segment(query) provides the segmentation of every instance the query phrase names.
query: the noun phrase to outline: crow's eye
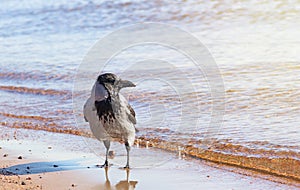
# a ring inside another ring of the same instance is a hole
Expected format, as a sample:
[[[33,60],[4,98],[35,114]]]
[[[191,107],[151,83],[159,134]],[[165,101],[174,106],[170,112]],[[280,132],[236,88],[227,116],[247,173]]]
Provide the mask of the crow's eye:
[[[109,83],[114,84],[116,82],[114,81],[116,80],[112,79],[108,81]]]
[[[106,83],[109,83],[114,84],[115,83],[115,79],[112,77],[109,76],[104,79]]]

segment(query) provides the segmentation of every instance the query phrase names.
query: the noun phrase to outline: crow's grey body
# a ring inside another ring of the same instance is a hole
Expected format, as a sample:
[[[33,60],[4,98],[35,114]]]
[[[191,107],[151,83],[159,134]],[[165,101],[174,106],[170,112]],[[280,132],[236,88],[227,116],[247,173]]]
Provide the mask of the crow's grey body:
[[[134,142],[136,129],[134,125],[136,124],[135,113],[131,106],[128,103],[124,96],[118,92],[125,87],[134,87],[135,85],[129,81],[121,80],[115,75],[110,73],[106,73],[99,76],[92,89],[91,95],[86,102],[84,106],[84,116],[85,120],[89,122],[92,131],[94,135],[98,140],[103,141],[105,146],[107,150],[106,155],[106,160],[104,166],[108,166],[107,158],[107,154],[109,150],[111,140],[115,140],[120,142],[124,142],[126,147],[127,153],[127,163],[125,167],[129,168],[129,151]]]

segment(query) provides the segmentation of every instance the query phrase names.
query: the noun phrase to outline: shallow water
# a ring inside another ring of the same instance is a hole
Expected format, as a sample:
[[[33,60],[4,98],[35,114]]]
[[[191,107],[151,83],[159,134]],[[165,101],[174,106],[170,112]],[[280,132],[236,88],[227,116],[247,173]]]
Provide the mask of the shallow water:
[[[28,128],[85,135],[90,135],[89,128],[78,111],[88,96],[93,81],[100,71],[93,69],[83,76],[76,75],[77,69],[92,45],[100,38],[122,27],[139,22],[161,22],[174,25],[190,32],[198,38],[211,52],[218,66],[224,82],[226,99],[224,120],[220,129],[213,130],[209,129],[212,105],[210,88],[203,73],[193,70],[194,66],[188,59],[172,49],[151,45],[129,48],[113,58],[104,70],[119,74],[138,83],[136,89],[127,89],[123,92],[137,112],[139,136],[171,142],[179,142],[184,145],[193,144],[196,148],[207,138],[213,138],[212,147],[221,152],[247,156],[276,157],[291,157],[299,161],[300,143],[299,119],[300,85],[299,75],[300,67],[300,41],[298,37],[300,22],[300,1],[289,2],[283,1],[270,2],[266,1],[258,1],[244,2],[228,1],[221,3],[213,1],[209,2],[177,1],[178,2],[156,1],[87,2],[78,0],[73,2],[61,1],[51,1],[43,2],[31,0],[32,1],[4,1],[0,8],[0,94],[0,119],[2,125],[20,128]],[[171,70],[155,67],[138,72],[125,71],[131,63],[138,63],[146,59],[160,59],[173,64],[176,69]],[[176,88],[161,80],[161,76],[171,76],[169,79],[183,85],[188,78],[193,85],[193,91],[178,96]],[[80,91],[74,91],[74,106],[72,98],[73,81],[79,78],[87,83],[80,85]],[[140,80],[145,74],[153,76],[148,80]],[[185,104],[192,109],[181,112]],[[239,145],[250,149],[239,149],[234,145]],[[75,109],[75,119],[73,112],[73,105]],[[276,151],[270,155],[268,151]]]

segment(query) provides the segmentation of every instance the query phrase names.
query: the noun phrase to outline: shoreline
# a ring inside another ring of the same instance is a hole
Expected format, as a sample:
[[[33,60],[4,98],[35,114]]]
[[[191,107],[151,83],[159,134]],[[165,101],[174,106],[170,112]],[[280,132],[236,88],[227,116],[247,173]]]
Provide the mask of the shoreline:
[[[151,139],[144,139],[141,141],[144,148],[147,142],[149,147],[155,147],[166,151],[175,152],[179,152],[177,147],[181,147],[180,154],[182,155],[186,155],[196,159],[200,159],[219,164],[223,164],[244,169],[251,170],[265,174],[273,175],[282,178],[284,178],[289,181],[293,181],[300,184],[300,160],[293,159],[288,157],[278,157],[274,153],[273,158],[252,156],[243,156],[235,154],[225,154],[221,152],[215,151],[208,149],[199,148],[189,145],[185,145],[177,143],[175,147],[173,142],[154,141]],[[246,149],[245,147],[242,148]]]
[[[116,157],[111,161],[114,165],[109,168],[107,176],[110,180],[106,180],[104,168],[97,168],[96,165],[103,162],[103,159],[87,148],[85,143],[93,139],[86,139],[83,142],[84,137],[22,129],[8,129],[2,131],[0,145],[1,174],[0,177],[1,184],[0,189],[79,189],[119,189],[123,188],[150,189],[156,188],[163,189],[181,189],[185,188],[192,189],[198,188],[203,189],[225,189],[223,187],[237,189],[251,189],[259,187],[261,189],[283,189],[281,188],[295,189],[300,188],[299,184],[284,184],[281,182],[276,182],[272,176],[264,177],[258,173],[254,174],[239,168],[225,166],[191,158],[179,159],[176,154],[152,148],[147,149],[143,148],[133,148],[132,153],[132,161],[133,167],[130,171],[128,181],[126,172],[118,167],[124,163],[123,152],[124,146],[117,143],[111,148],[116,152]],[[161,163],[154,165],[154,161],[161,161]],[[149,162],[148,166],[145,166],[144,162]],[[162,156],[166,159],[159,160]],[[147,155],[141,159],[141,155]],[[26,185],[21,185],[23,181]],[[8,155],[3,157],[4,153]],[[22,159],[18,159],[21,155]]]
[[[231,144],[227,145],[219,143],[207,149],[196,146],[203,142],[191,142],[187,145],[176,142],[169,142],[153,138],[147,138],[143,135],[137,135],[135,142],[135,144],[142,148],[151,147],[155,148],[175,154],[178,154],[191,157],[195,159],[200,159],[218,164],[222,164],[226,165],[254,171],[275,176],[284,179],[278,181],[285,181],[285,180],[297,183],[300,183],[300,154],[295,152],[270,150],[269,151],[256,149],[258,150],[250,149],[244,146]],[[3,127],[13,130],[20,129],[20,130],[24,129],[38,131],[42,131],[59,134],[65,134],[78,136],[80,138],[93,138],[91,134],[77,130],[63,130],[55,129],[51,130],[47,128],[45,129],[40,126],[40,128],[33,128],[21,126],[9,126],[3,125]],[[228,154],[224,153],[219,147],[223,147],[226,152],[226,148],[236,151]],[[244,156],[245,152],[248,156]]]

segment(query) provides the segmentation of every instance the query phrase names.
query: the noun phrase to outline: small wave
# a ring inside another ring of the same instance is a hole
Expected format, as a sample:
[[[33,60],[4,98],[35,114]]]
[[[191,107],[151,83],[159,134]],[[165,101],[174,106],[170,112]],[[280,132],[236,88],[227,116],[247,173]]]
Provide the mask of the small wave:
[[[283,152],[275,153],[275,151],[271,152],[264,150],[255,150],[260,152],[260,154],[255,156],[250,156],[246,153],[250,150],[240,145],[235,146],[231,144],[226,145],[222,145],[218,144],[214,146],[225,146],[227,150],[230,148],[230,152],[225,153],[224,151],[217,150],[213,148],[204,149],[191,144],[185,145],[178,142],[170,142],[162,140],[158,138],[147,138],[143,136],[137,139],[136,143],[139,143],[139,147],[154,147],[173,152],[180,152],[180,154],[196,158],[198,158],[217,163],[230,165],[253,170],[295,180],[300,182],[300,157],[299,153],[291,152]],[[203,142],[199,141],[197,142],[201,144]]]
[[[20,80],[30,80],[28,79],[35,80],[45,81],[50,80],[62,80],[69,81],[70,77],[69,75],[50,74],[44,73],[36,74],[38,73],[31,74],[33,73],[21,72],[11,72],[7,71],[9,72],[1,72],[0,75],[0,79],[6,79],[13,80],[11,79]]]
[[[0,90],[5,91],[19,93],[29,94],[42,95],[54,95],[63,96],[68,95],[66,96],[71,96],[71,92],[66,90],[59,91],[59,90],[48,89],[32,88],[25,87],[7,86],[0,86]]]
[[[135,92],[135,94],[131,94],[124,92],[126,93],[123,93],[124,96],[131,101],[148,102],[152,102],[153,100],[163,102],[189,102],[196,105],[199,104],[211,104],[212,102],[210,99],[209,95],[205,94],[202,94],[198,92],[193,92],[182,94],[171,94],[155,92]],[[205,100],[206,101],[201,101],[201,100]]]
[[[7,127],[20,129],[20,128],[24,129],[28,129],[44,131],[52,132],[57,133],[71,134],[74,135],[87,137],[91,138],[92,136],[92,134],[88,132],[81,130],[77,130],[70,126],[64,126],[58,125],[54,123],[49,124],[45,125],[41,124],[37,124],[32,122],[11,122],[13,123],[7,122],[0,122],[0,126],[4,126]]]
[[[52,118],[48,118],[40,116],[26,115],[17,115],[9,113],[6,113],[0,112],[0,115],[11,118],[24,119],[31,119],[41,121],[47,122],[52,121],[54,120]]]

